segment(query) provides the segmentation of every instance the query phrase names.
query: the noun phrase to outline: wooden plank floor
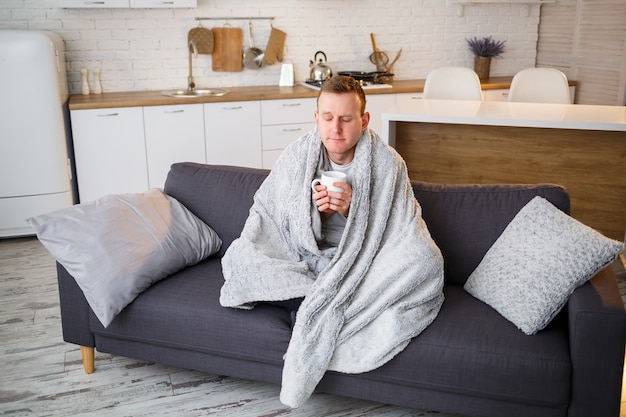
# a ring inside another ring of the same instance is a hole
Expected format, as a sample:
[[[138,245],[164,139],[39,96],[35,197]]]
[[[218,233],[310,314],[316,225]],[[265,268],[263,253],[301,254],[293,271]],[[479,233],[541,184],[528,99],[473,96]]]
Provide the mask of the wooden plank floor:
[[[79,348],[62,340],[55,262],[35,238],[0,240],[0,416],[134,416],[192,416],[257,417],[261,416],[332,417],[455,417],[451,414],[413,410],[331,395],[316,394],[299,409],[289,409],[278,400],[280,386],[208,374],[96,352],[96,372],[90,375],[84,374]],[[626,303],[626,276],[620,280],[620,287]],[[623,401],[621,417],[626,417],[626,407]]]
[[[55,262],[35,238],[0,240],[0,416],[177,416],[219,416],[256,417],[260,416],[337,417],[341,416],[378,417],[454,417],[449,414],[413,410],[337,396],[316,394],[299,409],[291,409],[279,402],[280,386],[197,372],[96,352],[96,372],[90,375],[84,374],[79,348],[62,340]]]

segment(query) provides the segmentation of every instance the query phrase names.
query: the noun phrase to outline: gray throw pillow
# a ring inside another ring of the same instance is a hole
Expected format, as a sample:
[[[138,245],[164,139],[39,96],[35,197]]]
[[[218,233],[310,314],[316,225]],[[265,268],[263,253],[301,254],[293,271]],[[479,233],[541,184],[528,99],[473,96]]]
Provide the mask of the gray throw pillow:
[[[624,248],[622,243],[608,238],[560,211],[544,198],[536,197],[523,207],[488,251],[479,265],[468,278],[464,288],[469,293],[492,307],[526,334],[531,335],[546,327],[563,307],[574,290],[593,276],[598,271],[612,262]]]
[[[151,285],[187,266],[193,265],[218,251],[222,243],[217,234],[175,199],[155,189],[139,194],[109,195],[98,200],[77,205],[27,219],[28,223],[34,228],[40,241],[56,260],[73,276],[85,295],[86,299],[103,326],[107,327],[118,313]]]

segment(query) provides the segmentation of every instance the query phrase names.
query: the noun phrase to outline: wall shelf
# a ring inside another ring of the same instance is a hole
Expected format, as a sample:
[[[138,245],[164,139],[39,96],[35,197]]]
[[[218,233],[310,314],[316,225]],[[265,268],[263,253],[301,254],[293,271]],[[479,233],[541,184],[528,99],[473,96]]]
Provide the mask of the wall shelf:
[[[469,5],[480,4],[521,4],[525,6],[526,12],[527,17],[530,12],[530,6],[546,4],[551,3],[555,3],[557,0],[448,0],[448,4],[452,4],[457,6],[457,16],[464,16],[464,7]]]

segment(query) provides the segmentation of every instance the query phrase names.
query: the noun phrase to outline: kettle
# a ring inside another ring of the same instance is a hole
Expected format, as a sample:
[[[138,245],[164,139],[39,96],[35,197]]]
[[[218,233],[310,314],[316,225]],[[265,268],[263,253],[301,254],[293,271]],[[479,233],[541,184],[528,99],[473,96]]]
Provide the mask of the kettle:
[[[317,51],[314,56],[314,60],[310,60],[310,79],[316,81],[325,81],[331,77],[332,77],[332,70],[329,65],[328,67],[326,54],[322,51]],[[323,57],[323,61],[321,58],[317,62],[317,58],[320,53]]]

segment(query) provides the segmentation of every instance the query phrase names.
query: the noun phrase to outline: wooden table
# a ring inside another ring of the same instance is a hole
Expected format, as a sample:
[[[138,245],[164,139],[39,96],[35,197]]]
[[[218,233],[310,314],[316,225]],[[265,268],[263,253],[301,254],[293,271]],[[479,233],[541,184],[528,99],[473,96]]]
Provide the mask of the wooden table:
[[[604,106],[434,100],[416,100],[403,108],[396,107],[383,115],[383,138],[396,148],[406,161],[411,179],[442,183],[556,183],[567,187],[571,198],[571,213],[573,217],[612,238],[623,241],[626,227],[626,106]]]

